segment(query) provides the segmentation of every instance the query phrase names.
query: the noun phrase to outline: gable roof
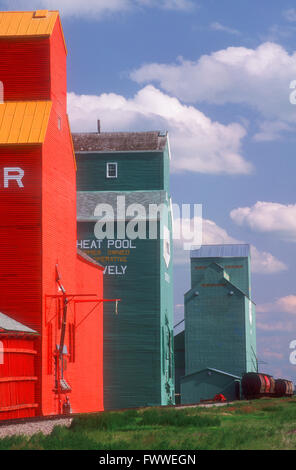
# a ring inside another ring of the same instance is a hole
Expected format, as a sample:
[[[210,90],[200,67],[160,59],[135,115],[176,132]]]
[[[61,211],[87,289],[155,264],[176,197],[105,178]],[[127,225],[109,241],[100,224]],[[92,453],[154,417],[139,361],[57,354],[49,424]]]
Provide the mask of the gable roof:
[[[219,257],[223,258],[228,257],[248,257],[250,254],[250,246],[247,244],[223,244],[219,245],[203,245],[198,249],[192,249],[190,255],[191,258],[211,258],[211,257],[215,258]]]
[[[49,120],[52,104],[50,101],[33,101],[29,102],[6,102],[0,104],[0,145],[19,144],[40,144],[44,142]]]
[[[113,191],[77,191],[77,222],[92,221],[97,221],[99,217],[94,215],[97,204],[108,204],[113,208],[114,218],[117,219],[117,197],[121,196],[125,196],[125,205],[127,207],[133,204],[142,204],[148,217],[150,204],[157,205],[157,206],[163,204],[165,207],[168,203],[167,194],[164,190],[155,190],[151,191],[123,191],[119,192]],[[133,217],[135,216],[126,216],[126,220]],[[158,212],[157,216],[159,219],[160,215]],[[107,220],[107,213],[104,220]]]
[[[56,22],[59,17],[59,11],[38,10],[36,11],[8,11],[0,12],[0,38],[6,37],[30,37],[34,36],[39,37],[46,36],[50,36],[52,33]]]
[[[125,132],[79,133],[73,133],[72,135],[75,152],[114,152],[147,151],[164,151],[167,141],[167,133],[163,133],[158,131],[152,131],[150,132]]]
[[[207,368],[202,369],[186,375],[185,374],[184,379],[191,376],[197,375],[206,371],[208,371],[212,372],[216,374],[223,375],[231,377],[235,379],[240,379],[242,378],[238,376],[224,371],[209,367],[205,367]]]
[[[230,280],[229,276],[226,271],[222,266],[215,262],[212,263],[206,267],[205,272],[208,270],[215,270],[218,272],[220,271],[222,275],[221,279],[226,287],[228,286],[231,289],[236,290],[239,294],[243,296],[249,300],[255,305],[256,305],[254,301],[244,292]],[[188,298],[193,291],[196,291],[197,287],[203,284],[204,282],[205,274],[204,274],[201,280],[197,283],[184,294],[184,298]]]
[[[5,334],[7,332],[11,333],[15,332],[19,333],[38,334],[36,331],[26,326],[6,315],[0,312],[0,330],[4,330]]]
[[[227,274],[224,269],[220,265],[216,263],[212,263],[211,265],[206,268],[207,269],[211,269],[211,267],[215,264],[221,268],[223,272],[223,276],[222,277],[225,287],[229,287],[231,289],[235,290],[241,295],[252,302],[252,304],[256,305],[254,301],[249,297],[249,295],[244,292],[232,282],[228,279]],[[204,282],[203,279],[202,280],[189,289],[184,295],[185,298],[188,298],[193,291],[196,291],[196,288]],[[222,283],[221,286],[222,288]]]

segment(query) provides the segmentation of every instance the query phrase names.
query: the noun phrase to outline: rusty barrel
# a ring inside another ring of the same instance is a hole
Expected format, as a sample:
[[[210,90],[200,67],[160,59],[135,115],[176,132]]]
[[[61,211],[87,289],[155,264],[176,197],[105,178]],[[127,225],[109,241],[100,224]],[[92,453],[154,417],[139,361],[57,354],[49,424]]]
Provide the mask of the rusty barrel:
[[[243,375],[242,380],[242,388],[243,394],[245,398],[254,398],[258,396],[262,396],[267,393],[266,389],[270,390],[270,384],[269,380],[266,380],[265,377],[268,379],[268,377],[262,374],[250,372]]]

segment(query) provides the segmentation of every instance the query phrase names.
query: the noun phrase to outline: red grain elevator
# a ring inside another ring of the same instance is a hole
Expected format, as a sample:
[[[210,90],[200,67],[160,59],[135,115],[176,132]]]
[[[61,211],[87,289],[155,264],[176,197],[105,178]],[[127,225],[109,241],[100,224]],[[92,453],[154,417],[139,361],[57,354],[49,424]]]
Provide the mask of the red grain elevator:
[[[14,321],[19,322],[37,333],[34,343],[36,350],[36,403],[31,403],[26,415],[26,398],[12,393],[10,408],[12,418],[19,405],[23,416],[32,416],[32,408],[36,414],[46,415],[67,412],[89,412],[103,410],[103,268],[76,249],[77,232],[76,223],[76,166],[67,114],[66,47],[58,11],[41,10],[33,12],[0,12],[0,80],[3,84],[4,100],[0,105],[0,312]],[[7,373],[5,362],[8,357],[0,331],[0,340],[4,346],[3,355],[5,364],[0,364],[0,383]],[[0,419],[9,416],[9,405],[2,414],[0,401]]]

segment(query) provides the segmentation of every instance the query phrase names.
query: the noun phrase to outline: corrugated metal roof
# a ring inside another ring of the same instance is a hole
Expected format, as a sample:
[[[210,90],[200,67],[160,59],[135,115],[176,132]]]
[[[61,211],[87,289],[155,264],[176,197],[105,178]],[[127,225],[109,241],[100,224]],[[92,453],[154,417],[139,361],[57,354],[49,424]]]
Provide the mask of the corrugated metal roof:
[[[51,101],[38,101],[34,102],[6,102],[0,104],[0,145],[19,144],[38,144],[43,143],[45,137],[52,105]]]
[[[247,244],[227,244],[223,245],[203,245],[198,249],[192,249],[190,255],[191,258],[216,258],[221,257],[219,258],[232,257],[248,257],[250,254],[250,246]]]
[[[86,133],[72,133],[75,152],[92,152],[90,151],[99,152],[136,151],[163,151],[167,142],[167,133],[164,134],[158,131],[153,131],[149,132],[136,132]]]
[[[37,11],[14,11],[0,12],[0,37],[13,37],[36,36],[50,36],[52,32],[59,15],[58,11],[39,10]]]
[[[19,322],[0,312],[0,329],[5,330],[5,332],[17,332],[24,333],[37,334],[37,332],[31,328],[27,327]]]
[[[108,204],[113,208],[115,219],[117,218],[117,196],[125,196],[125,204],[126,208],[132,204],[141,204],[145,209],[147,215],[149,212],[149,204],[157,204],[155,205],[163,204],[167,205],[168,203],[166,191],[148,191],[144,192],[140,191],[124,192],[102,192],[91,192],[77,191],[77,221],[97,221],[98,217],[93,215],[97,204]]]

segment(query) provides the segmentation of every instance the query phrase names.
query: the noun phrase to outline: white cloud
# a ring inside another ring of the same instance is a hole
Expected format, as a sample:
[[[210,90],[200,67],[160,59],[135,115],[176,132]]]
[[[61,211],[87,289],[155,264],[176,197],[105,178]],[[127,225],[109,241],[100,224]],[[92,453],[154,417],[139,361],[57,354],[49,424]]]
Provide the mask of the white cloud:
[[[194,62],[179,58],[176,64],[163,64],[153,63],[144,65],[131,73],[131,78],[138,83],[157,82],[161,88],[186,102],[206,102],[221,105],[228,103],[245,104],[260,112],[269,121],[277,120],[288,122],[296,122],[296,107],[290,103],[289,98],[291,91],[289,87],[292,80],[296,79],[296,52],[290,54],[281,46],[275,43],[265,42],[255,49],[250,49],[243,47],[230,47],[213,53],[209,55],[204,55]]]
[[[251,245],[251,250],[252,268],[253,272],[260,274],[272,274],[276,273],[281,272],[287,269],[287,267],[284,263],[268,252],[258,250],[255,246]]]
[[[254,273],[267,274],[272,274],[280,272],[287,269],[286,265],[268,252],[258,250],[255,246],[251,245],[251,268]],[[244,242],[236,239],[228,234],[226,230],[219,226],[213,221],[207,219],[203,219],[202,232],[202,244],[235,244],[244,243]],[[174,260],[175,264],[180,265],[185,264],[189,262],[189,252],[183,250],[183,240],[175,240],[174,247]],[[174,219],[175,224],[180,222],[178,220]],[[191,223],[188,219],[187,224]]]
[[[296,22],[296,9],[292,8],[283,11],[283,15],[286,20],[290,22]]]
[[[291,295],[280,298],[277,302],[278,304],[282,310],[288,313],[291,313],[296,314],[296,295]]]
[[[144,7],[157,8],[169,10],[181,10],[188,11],[194,7],[194,3],[190,0],[25,0],[14,0],[14,9],[18,9],[33,10],[43,8],[51,10],[60,10],[61,14],[65,16],[82,16],[87,17],[90,19],[97,19],[111,13],[128,11],[132,11],[140,7]],[[11,0],[5,0],[3,3],[9,8],[11,9]]]
[[[257,312],[261,313],[276,312],[283,312],[292,314],[296,314],[296,295],[289,295],[276,299],[274,302],[262,304],[257,306]]]
[[[241,226],[246,226],[254,231],[266,233],[273,233],[288,241],[296,242],[296,204],[284,205],[284,204],[269,202],[263,202],[259,201],[251,207],[242,207],[232,210],[230,214],[231,217],[234,222]]]
[[[235,123],[225,125],[213,121],[193,106],[184,105],[177,99],[172,97],[149,85],[140,90],[133,98],[127,99],[122,96],[111,93],[98,96],[68,94],[68,105],[70,118],[73,131],[88,131],[95,128],[97,119],[101,119],[102,130],[126,130],[169,129],[172,152],[172,171],[185,171],[206,173],[247,174],[253,170],[251,164],[245,160],[241,154],[241,143],[246,133],[245,129],[241,124]]]
[[[191,10],[196,6],[194,2],[195,1],[187,0],[166,0],[162,1],[156,0],[153,3],[154,5],[160,7],[164,9],[173,10],[182,10],[186,11]]]
[[[258,142],[262,142],[278,140],[283,138],[283,132],[290,132],[295,131],[295,127],[294,127],[287,123],[282,121],[264,121],[261,123],[259,123],[259,131],[253,136],[253,140]]]
[[[259,34],[259,38],[260,38],[262,42],[271,42],[275,43],[280,42],[289,38],[290,38],[295,35],[295,29],[296,31],[295,25],[291,24],[287,25],[288,24],[281,25],[277,24],[273,24],[268,28],[267,32],[266,32]]]
[[[211,29],[215,31],[219,31],[224,32],[235,35],[240,35],[241,33],[237,30],[226,26],[218,22],[214,22],[210,24],[210,29]]]
[[[97,18],[103,15],[119,11],[124,11],[130,9],[132,4],[131,0],[25,0],[16,0],[14,3],[14,8],[19,9],[24,8],[25,10],[45,8],[51,10],[59,10],[63,16],[80,16],[78,15],[86,16],[90,18]],[[5,2],[8,7],[11,3],[10,0]]]

